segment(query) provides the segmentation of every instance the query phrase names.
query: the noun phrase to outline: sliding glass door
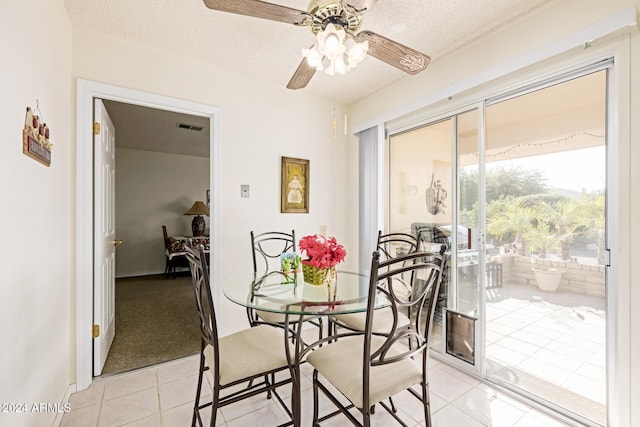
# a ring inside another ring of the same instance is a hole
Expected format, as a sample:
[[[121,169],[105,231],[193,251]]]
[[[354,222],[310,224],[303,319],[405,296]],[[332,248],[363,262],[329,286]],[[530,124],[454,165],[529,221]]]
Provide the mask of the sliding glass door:
[[[495,258],[502,266],[503,286],[486,290],[486,372],[488,377],[502,384],[522,390],[540,400],[551,402],[569,413],[601,425],[606,423],[606,331],[605,228],[606,152],[606,87],[607,71],[604,70],[490,104],[486,109],[486,211],[486,243],[500,249]]]
[[[606,226],[606,122],[607,72],[604,68],[529,87],[500,98],[482,100],[479,104],[419,126],[390,134],[387,143],[387,187],[385,224],[388,231],[420,234],[424,249],[434,249],[445,243],[449,265],[438,301],[431,353],[443,360],[554,409],[585,424],[606,425],[606,274],[607,255]]]

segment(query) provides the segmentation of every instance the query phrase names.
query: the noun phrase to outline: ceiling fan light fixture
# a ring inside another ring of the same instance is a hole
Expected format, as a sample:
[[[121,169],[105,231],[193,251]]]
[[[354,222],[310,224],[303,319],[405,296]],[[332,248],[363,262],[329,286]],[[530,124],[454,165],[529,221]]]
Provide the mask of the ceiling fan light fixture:
[[[348,49],[348,67],[353,68],[365,59],[368,51],[368,40],[360,43],[354,42],[352,46]]]
[[[344,75],[348,70],[347,65],[344,60],[344,55],[338,55],[334,61],[333,65],[336,73]]]
[[[340,42],[337,35],[335,33],[331,33],[326,37],[325,42],[325,51],[330,55],[335,55],[339,52],[340,48]]]
[[[320,52],[315,44],[311,49],[307,49],[303,48],[302,50],[302,54],[306,59],[309,66],[318,69],[318,67],[322,67],[322,63],[324,56]]]
[[[309,66],[314,68],[318,71],[323,71],[329,75],[340,74],[344,74],[351,69],[358,65],[366,57],[368,49],[368,41],[358,43],[351,36],[347,37],[346,31],[341,26],[331,23],[322,30],[318,32],[316,36],[317,42],[311,49],[302,49],[302,54]]]
[[[346,35],[345,31],[340,27],[338,27],[334,24],[329,24],[325,29],[317,34],[317,44],[319,52],[333,60],[339,55],[345,52],[344,40]]]

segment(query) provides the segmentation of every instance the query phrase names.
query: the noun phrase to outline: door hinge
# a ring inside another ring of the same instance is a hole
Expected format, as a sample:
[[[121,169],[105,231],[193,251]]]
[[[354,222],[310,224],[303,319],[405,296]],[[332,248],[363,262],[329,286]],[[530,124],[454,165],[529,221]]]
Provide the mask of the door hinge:
[[[96,338],[100,336],[100,326],[96,324],[97,325],[93,325],[92,332],[92,334],[93,338]]]
[[[607,255],[607,260],[605,266],[607,267],[611,267],[611,251],[610,249],[606,249]]]
[[[98,122],[93,122],[93,134],[95,135],[99,135],[100,133],[100,123]]]

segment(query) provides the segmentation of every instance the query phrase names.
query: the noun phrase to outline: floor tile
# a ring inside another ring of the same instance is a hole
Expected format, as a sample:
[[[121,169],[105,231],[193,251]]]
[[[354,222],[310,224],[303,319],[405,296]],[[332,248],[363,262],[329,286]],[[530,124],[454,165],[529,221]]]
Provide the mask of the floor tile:
[[[157,380],[158,384],[162,384],[168,382],[188,376],[194,375],[198,373],[200,360],[199,356],[192,356],[158,366],[157,371]]]
[[[104,382],[104,396],[103,400],[106,401],[140,391],[156,387],[157,386],[156,369],[144,369],[141,370],[102,379],[100,380]]]
[[[161,412],[162,422],[162,427],[181,427],[190,426],[193,418],[193,403],[189,403]],[[200,415],[204,425],[209,425],[211,411],[210,407],[205,409],[201,410]],[[224,417],[220,411],[218,411],[218,415],[216,421],[216,426],[224,426],[225,422]]]
[[[154,414],[154,415],[132,422],[133,423],[124,424],[123,427],[157,427],[162,424],[160,414]]]
[[[432,417],[432,423],[433,427],[451,427],[455,426],[474,427],[483,427],[482,423],[454,406],[450,404],[437,411]]]
[[[60,427],[84,427],[95,426],[97,425],[100,408],[100,403],[75,409],[72,405],[72,410],[69,412],[64,414],[61,421]]]
[[[266,398],[266,391],[265,393],[225,406],[221,410],[227,423],[228,423],[247,414],[253,413],[268,406],[272,406],[273,404],[272,400]]]
[[[457,399],[452,402],[452,405],[484,424],[488,426],[499,426],[510,427],[521,418],[527,412],[509,404],[509,403],[490,393],[486,393],[483,389],[474,388]]]
[[[159,402],[157,388],[150,388],[139,392],[112,399],[103,403],[100,413],[98,427],[106,427],[119,426],[149,417],[155,414],[159,413]]]
[[[104,390],[104,383],[99,381],[94,381],[88,389],[75,393],[70,396],[69,402],[73,411],[84,407],[101,403],[103,398]]]
[[[431,393],[449,402],[459,397],[474,387],[474,386],[445,371],[439,367],[432,369],[429,374],[430,389]]]
[[[241,427],[245,426],[249,427],[258,426],[274,426],[283,423],[287,420],[280,410],[273,403],[251,412],[243,416],[227,422],[227,426],[232,427]]]
[[[159,385],[160,407],[162,411],[190,402],[194,402],[197,389],[197,375],[193,375]]]

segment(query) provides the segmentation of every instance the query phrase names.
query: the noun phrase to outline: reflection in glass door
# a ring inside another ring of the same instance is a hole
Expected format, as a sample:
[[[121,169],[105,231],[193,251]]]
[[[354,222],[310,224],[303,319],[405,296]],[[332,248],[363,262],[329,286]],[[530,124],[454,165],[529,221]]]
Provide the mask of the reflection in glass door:
[[[487,265],[501,265],[501,286],[486,288],[486,377],[515,388],[591,423],[606,425],[605,308],[606,287],[605,282],[606,95],[606,70],[594,73],[490,105],[486,109],[486,214],[486,240],[489,253]]]
[[[606,425],[606,284],[605,280],[606,101],[607,70],[603,70],[501,100],[487,100],[482,110],[472,109],[392,136],[388,139],[386,225],[388,232],[420,233],[424,246],[446,244],[449,264],[438,301],[432,352],[460,368],[490,380],[589,425]],[[461,318],[456,331],[446,321]]]
[[[462,361],[463,367],[479,375],[476,350],[476,329],[479,310],[479,283],[480,260],[478,226],[478,182],[473,190],[468,185],[459,190],[455,183],[456,162],[452,161],[456,152],[463,152],[473,161],[457,171],[463,174],[467,168],[477,172],[478,160],[478,111],[474,109],[441,121],[390,136],[388,147],[388,196],[386,221],[389,232],[402,232],[420,236],[422,249],[438,251],[442,244],[446,246],[447,264],[437,303],[432,336],[432,351],[449,354]],[[462,217],[458,201],[463,196],[471,208]],[[445,327],[449,329],[450,334],[445,334]]]

